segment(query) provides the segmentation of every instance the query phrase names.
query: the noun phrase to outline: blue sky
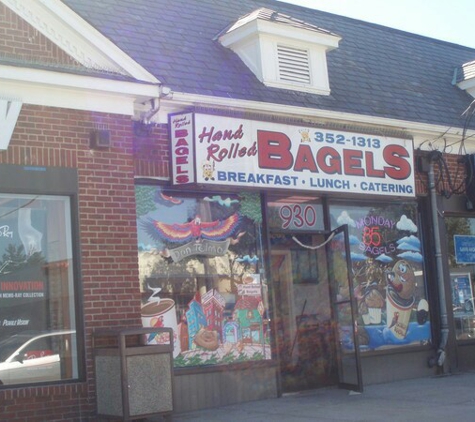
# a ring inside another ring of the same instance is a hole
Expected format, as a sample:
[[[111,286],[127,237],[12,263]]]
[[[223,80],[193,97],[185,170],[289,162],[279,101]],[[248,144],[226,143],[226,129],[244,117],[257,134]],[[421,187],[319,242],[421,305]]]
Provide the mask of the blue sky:
[[[475,48],[475,0],[279,0],[290,3],[321,10],[402,30],[470,47]]]

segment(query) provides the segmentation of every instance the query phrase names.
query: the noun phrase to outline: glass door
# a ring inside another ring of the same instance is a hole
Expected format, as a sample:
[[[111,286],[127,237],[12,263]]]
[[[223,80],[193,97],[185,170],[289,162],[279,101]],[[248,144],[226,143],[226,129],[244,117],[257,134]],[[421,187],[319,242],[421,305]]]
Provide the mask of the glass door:
[[[281,383],[283,392],[299,391],[338,384],[337,356],[335,347],[334,328],[332,322],[332,312],[327,271],[327,253],[325,247],[319,247],[325,243],[325,236],[321,234],[281,234],[273,233],[271,237],[271,268],[276,307],[275,317],[277,322],[276,339],[280,364]]]
[[[336,344],[339,386],[356,391],[363,391],[360,363],[354,295],[348,232],[348,226],[344,225],[332,231],[327,238],[328,274],[331,289],[331,299],[334,313],[335,333],[337,340]]]

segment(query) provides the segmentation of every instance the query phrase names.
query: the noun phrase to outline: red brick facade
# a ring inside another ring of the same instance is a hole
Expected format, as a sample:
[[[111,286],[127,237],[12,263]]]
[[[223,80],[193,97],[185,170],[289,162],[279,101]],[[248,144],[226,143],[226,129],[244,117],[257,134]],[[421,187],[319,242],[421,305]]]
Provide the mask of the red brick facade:
[[[72,420],[83,421],[95,413],[95,399],[91,336],[94,329],[100,327],[136,327],[140,325],[140,295],[138,287],[137,244],[135,214],[133,143],[132,123],[130,117],[24,105],[19,118],[8,150],[0,152],[0,163],[37,166],[70,167],[77,168],[79,177],[79,207],[81,263],[81,280],[77,280],[83,288],[79,293],[84,312],[86,351],[87,381],[55,386],[32,387],[9,390],[0,390],[3,420],[16,421],[59,421]],[[89,149],[89,131],[97,124],[108,127],[111,132],[112,148],[102,151]]]

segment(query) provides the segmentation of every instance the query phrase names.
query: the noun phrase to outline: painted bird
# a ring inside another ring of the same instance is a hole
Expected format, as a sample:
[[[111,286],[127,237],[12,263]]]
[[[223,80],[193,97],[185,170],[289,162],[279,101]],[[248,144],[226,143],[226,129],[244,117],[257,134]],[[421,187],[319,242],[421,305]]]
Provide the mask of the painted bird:
[[[199,241],[203,239],[218,241],[227,239],[235,233],[240,223],[240,215],[236,213],[223,220],[217,220],[210,222],[203,222],[198,214],[192,221],[181,224],[169,224],[150,219],[141,223],[143,227],[151,238],[155,240],[165,240],[174,243],[182,243],[194,240]]]
[[[394,313],[391,323],[389,327],[389,329],[395,326],[398,320],[399,316],[399,312],[394,312]]]

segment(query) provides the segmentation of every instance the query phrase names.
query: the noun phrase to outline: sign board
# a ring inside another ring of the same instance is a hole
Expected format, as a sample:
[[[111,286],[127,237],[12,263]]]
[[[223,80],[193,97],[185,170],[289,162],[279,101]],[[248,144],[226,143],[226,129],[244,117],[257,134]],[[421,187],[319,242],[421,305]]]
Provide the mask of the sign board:
[[[321,203],[302,203],[268,202],[268,226],[272,229],[288,231],[305,231],[303,232],[324,230],[323,213],[323,207]]]
[[[194,167],[193,114],[191,113],[185,113],[187,114],[173,115],[169,117],[169,127],[171,135],[171,149],[172,161],[171,166],[173,178],[172,183],[177,185],[192,183],[195,181],[194,172]]]
[[[454,235],[454,245],[456,264],[475,264],[475,236],[465,235]]]
[[[360,134],[351,132],[306,127],[203,114],[186,113],[170,116],[170,126],[172,145],[172,161],[173,183],[177,185],[192,183],[213,186],[230,186],[300,190],[387,195],[406,197],[415,197],[415,188],[412,140]]]

